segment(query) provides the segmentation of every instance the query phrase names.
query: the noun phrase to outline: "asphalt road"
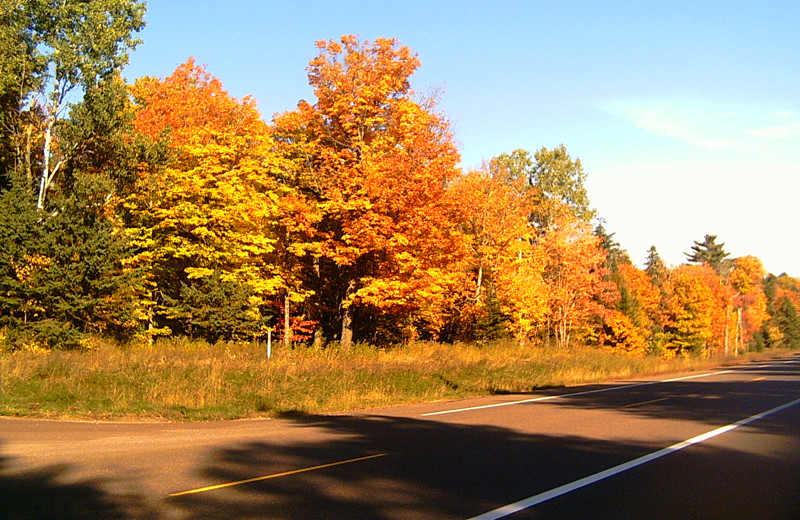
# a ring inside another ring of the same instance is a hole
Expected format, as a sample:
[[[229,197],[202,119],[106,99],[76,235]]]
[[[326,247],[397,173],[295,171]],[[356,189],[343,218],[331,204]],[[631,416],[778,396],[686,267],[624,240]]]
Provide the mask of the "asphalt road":
[[[632,519],[800,519],[800,356],[705,372],[523,395],[510,395],[371,411],[361,414],[195,424],[153,423],[101,423],[0,419],[0,519],[140,519],[149,518],[304,519]]]

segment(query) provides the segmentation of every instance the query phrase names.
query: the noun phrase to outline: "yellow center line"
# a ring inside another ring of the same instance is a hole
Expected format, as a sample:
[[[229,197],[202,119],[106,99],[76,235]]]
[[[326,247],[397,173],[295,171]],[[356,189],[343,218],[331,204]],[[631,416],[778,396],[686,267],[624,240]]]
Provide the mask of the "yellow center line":
[[[663,401],[669,399],[669,397],[663,397],[665,398],[661,398],[640,402],[634,403],[622,406],[619,408],[626,408],[638,406]]]
[[[168,497],[173,497],[209,491],[225,488],[253,482],[266,480],[295,474],[317,470],[376,458],[385,456],[387,454],[376,454],[367,456],[346,460],[305,468],[289,471],[263,476],[248,479],[239,481],[231,482],[200,488],[179,492],[169,494]]]
[[[763,377],[758,377],[750,380],[750,382],[758,381],[766,379],[766,376],[761,376]]]

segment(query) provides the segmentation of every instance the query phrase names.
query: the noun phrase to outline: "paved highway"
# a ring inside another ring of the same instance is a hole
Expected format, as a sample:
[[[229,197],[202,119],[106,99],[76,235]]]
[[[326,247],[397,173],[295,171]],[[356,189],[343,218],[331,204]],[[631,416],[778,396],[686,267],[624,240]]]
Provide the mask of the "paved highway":
[[[45,518],[74,519],[82,518],[373,519],[677,519],[800,519],[800,356],[773,361],[667,377],[573,388],[527,395],[512,395],[375,410],[360,414],[201,424],[147,423],[95,423],[0,419],[0,519]]]

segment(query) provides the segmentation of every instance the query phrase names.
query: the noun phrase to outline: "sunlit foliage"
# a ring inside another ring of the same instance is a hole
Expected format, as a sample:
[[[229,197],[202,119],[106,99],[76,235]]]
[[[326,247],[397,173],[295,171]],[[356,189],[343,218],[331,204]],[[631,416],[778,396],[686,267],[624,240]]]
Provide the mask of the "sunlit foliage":
[[[0,36],[3,77],[0,83],[0,199],[0,333],[2,348],[81,347],[86,333],[153,338],[158,335],[192,336],[210,340],[259,340],[276,332],[287,349],[300,343],[352,345],[360,341],[386,345],[418,339],[477,341],[511,338],[520,345],[568,349],[583,344],[624,354],[673,356],[737,354],[747,349],[800,348],[800,279],[768,275],[757,257],[730,258],[713,234],[693,244],[687,265],[667,266],[652,246],[643,269],[637,267],[590,207],[583,164],[562,146],[529,152],[521,148],[486,161],[480,169],[464,171],[448,118],[437,109],[438,97],[414,91],[411,80],[422,61],[394,38],[362,41],[353,36],[317,43],[318,53],[307,66],[313,99],[265,121],[251,97],[234,98],[207,69],[190,58],[166,78],[144,77],[127,86],[118,72],[142,25],[143,3],[130,0],[101,0],[109,9],[108,27],[120,31],[44,32],[47,11],[7,10]],[[86,5],[68,2],[70,8],[51,17],[57,26],[73,15],[94,21],[99,12],[83,13]],[[83,99],[66,110],[61,89],[83,89]],[[98,49],[97,56],[82,56],[72,44],[84,38]]]

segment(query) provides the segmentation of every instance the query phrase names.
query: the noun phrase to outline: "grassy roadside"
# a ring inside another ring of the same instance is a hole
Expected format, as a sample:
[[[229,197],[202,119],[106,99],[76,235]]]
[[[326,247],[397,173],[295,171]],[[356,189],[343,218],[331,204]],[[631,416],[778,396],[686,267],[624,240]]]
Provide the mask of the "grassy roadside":
[[[416,343],[387,350],[363,347],[318,350],[302,348],[277,352],[267,361],[263,347],[252,345],[206,345],[177,340],[161,342],[152,347],[116,345],[99,341],[89,352],[0,352],[0,415],[75,419],[212,420],[339,412],[373,407],[502,393],[530,392],[537,389],[629,378],[660,373],[697,370],[737,361],[775,356],[777,352],[753,353],[734,359],[684,359],[664,360],[654,357],[634,358],[586,348],[559,350],[519,346],[510,342],[481,345],[452,345]]]

